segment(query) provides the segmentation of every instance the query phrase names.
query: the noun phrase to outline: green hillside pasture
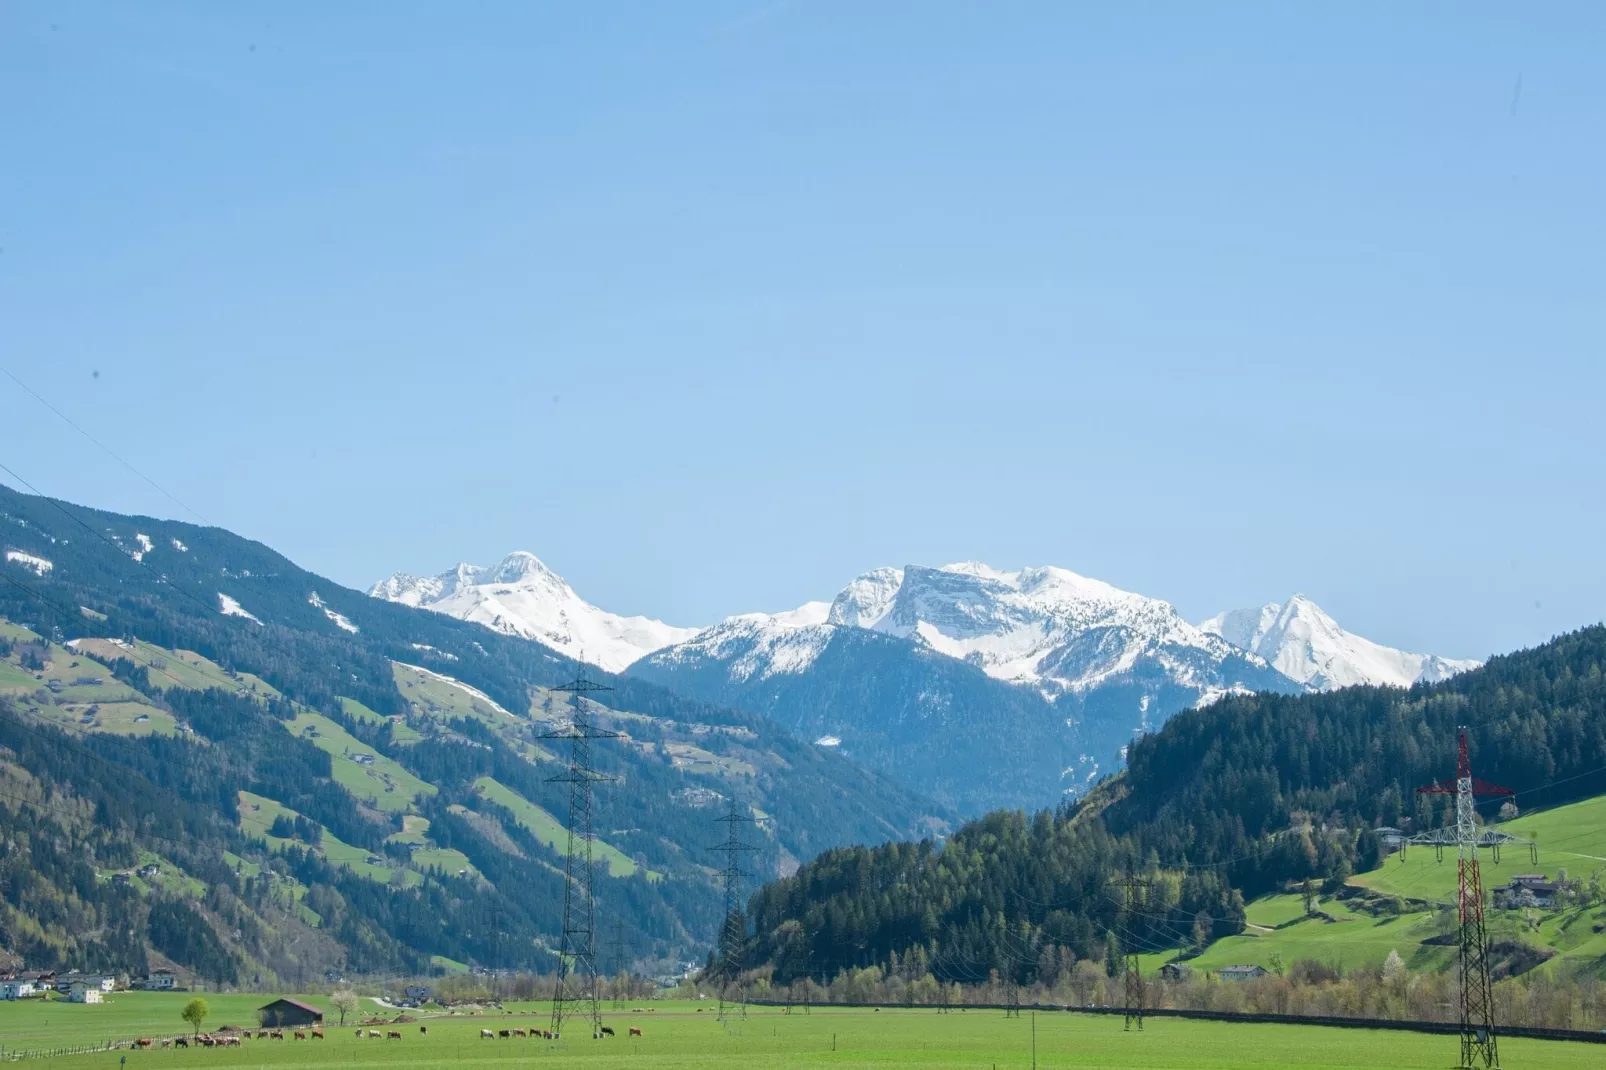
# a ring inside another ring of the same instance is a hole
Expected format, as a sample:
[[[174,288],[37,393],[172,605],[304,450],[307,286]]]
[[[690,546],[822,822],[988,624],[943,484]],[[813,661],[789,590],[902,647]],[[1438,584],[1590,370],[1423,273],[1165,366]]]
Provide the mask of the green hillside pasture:
[[[1304,917],[1302,896],[1266,897],[1298,900],[1299,913],[1294,920],[1281,922],[1275,927],[1256,927],[1255,919],[1281,918],[1287,914],[1287,902],[1262,903],[1261,899],[1249,904],[1245,914],[1252,924],[1244,933],[1215,940],[1200,955],[1182,960],[1193,969],[1211,971],[1230,965],[1258,965],[1270,969],[1278,961],[1287,966],[1300,959],[1311,959],[1348,969],[1382,964],[1391,950],[1397,950],[1408,965],[1417,970],[1433,970],[1447,963],[1453,948],[1422,945],[1422,941],[1441,932],[1435,912],[1428,911],[1381,918],[1350,910],[1337,900],[1322,900],[1317,908],[1336,920]],[[1153,971],[1174,957],[1171,953],[1144,956],[1144,970]]]
[[[252,1040],[235,1049],[115,1052],[57,1059],[52,1066],[96,1068],[127,1067],[211,1066],[266,1067],[514,1067],[536,1061],[609,1068],[770,1070],[785,1067],[1025,1067],[1032,1064],[1035,1033],[1036,1065],[1050,1067],[1270,1070],[1274,1068],[1439,1070],[1455,1061],[1458,1039],[1451,1036],[1296,1025],[1239,1024],[1150,1018],[1143,1031],[1124,1032],[1120,1017],[1046,1012],[1008,1019],[999,1011],[969,1011],[940,1015],[929,1009],[819,1009],[808,1015],[756,1007],[745,1022],[718,1023],[713,1009],[663,1002],[605,1014],[604,1019],[619,1035],[597,1041],[572,1028],[561,1041],[482,1039],[481,1029],[545,1027],[550,1015],[544,1004],[519,1004],[510,1014],[456,1015],[396,1026],[401,1040],[358,1038],[353,1027],[326,1026],[326,1041]],[[99,1007],[17,1004],[0,1006],[0,1031],[9,1046],[25,1048],[91,1042],[111,1036],[172,1036],[187,1032],[178,1016],[187,995],[120,994]],[[1503,1061],[1511,1067],[1581,1070],[1599,1067],[1603,1049],[1592,1044],[1506,1039],[1501,1042]],[[207,1024],[246,1024],[268,996],[208,996],[215,1009]],[[327,996],[299,996],[331,1012]],[[630,1026],[640,1027],[643,1037],[628,1037]]]
[[[567,851],[567,833],[564,825],[540,807],[528,801],[521,795],[490,777],[479,777],[474,784],[476,792],[484,798],[512,812],[519,823],[544,844],[561,855]],[[635,862],[616,848],[598,839],[593,844],[595,856],[607,863],[610,877],[628,877],[634,875],[638,868]],[[647,875],[649,880],[657,880],[662,875],[649,871]]]
[[[373,710],[357,700],[341,696],[338,700],[345,715],[357,721],[374,725],[381,725],[391,719]],[[398,718],[392,722],[392,739],[399,744],[414,744],[422,738],[421,734]]]
[[[498,729],[518,721],[513,715],[478,690],[423,668],[399,662],[392,662],[394,679],[403,696],[419,714],[442,719],[465,717],[487,721]]]
[[[264,698],[278,698],[283,696],[274,688],[252,673],[237,673],[231,677],[220,665],[195,652],[186,650],[171,650],[137,639],[132,646],[150,668],[149,675],[153,686],[164,690],[177,687],[193,690],[217,689]],[[123,658],[141,663],[138,659],[132,657],[122,640],[84,639],[78,641],[79,648],[94,656],[108,661]]]
[[[21,667],[19,650],[0,660],[0,693],[7,694],[23,708],[37,716],[71,732],[99,732],[122,735],[177,734],[176,720],[168,713],[149,704],[143,696],[115,678],[107,668],[84,653],[62,645],[47,644],[44,670],[31,671]],[[13,638],[32,638],[32,633],[8,625],[8,634]]]
[[[421,870],[438,868],[450,874],[468,873],[478,875],[478,871],[464,854],[458,850],[438,847],[428,837],[430,823],[428,819],[418,815],[405,815],[403,819],[403,831],[387,836],[387,842],[416,845],[411,855],[413,865]]]
[[[1514,874],[1544,873],[1553,878],[1564,868],[1572,878],[1585,877],[1606,867],[1606,795],[1527,815],[1493,827],[1538,842],[1539,862],[1536,867],[1525,848],[1503,849],[1500,863],[1495,864],[1486,852],[1480,852],[1482,882],[1486,890],[1507,883]],[[1387,894],[1447,903],[1454,902],[1458,872],[1453,851],[1446,851],[1443,863],[1438,861],[1432,848],[1409,847],[1403,862],[1396,853],[1377,870],[1355,876],[1351,882]]]
[[[285,727],[296,735],[307,739],[331,755],[333,778],[357,798],[367,801],[376,808],[387,811],[401,811],[410,808],[420,795],[434,795],[437,789],[414,775],[398,763],[356,739],[337,723],[317,713],[302,709]],[[367,755],[373,759],[372,764],[361,764],[354,760],[357,755]]]
[[[272,836],[268,831],[277,816],[298,817],[297,812],[269,798],[241,790],[239,794],[240,828],[247,835],[264,839],[272,850],[281,851],[291,844],[306,845],[294,840]],[[361,876],[380,883],[387,883],[396,870],[389,865],[368,863],[369,854],[365,849],[347,844],[326,829],[322,829],[321,842],[312,849],[327,859],[331,864],[345,866]],[[403,868],[403,878],[409,885],[419,883],[422,878],[418,873]]]

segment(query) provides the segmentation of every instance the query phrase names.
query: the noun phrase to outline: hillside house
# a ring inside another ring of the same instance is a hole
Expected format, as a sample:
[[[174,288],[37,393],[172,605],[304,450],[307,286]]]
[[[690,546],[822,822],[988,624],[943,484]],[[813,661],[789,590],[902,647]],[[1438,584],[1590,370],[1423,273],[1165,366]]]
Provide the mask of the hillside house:
[[[1549,909],[1555,906],[1557,894],[1562,890],[1559,882],[1552,882],[1543,874],[1525,874],[1515,876],[1508,885],[1494,890],[1494,897],[1497,907],[1516,909],[1531,907]]]
[[[322,1024],[324,1013],[320,1008],[289,998],[279,998],[261,1007],[258,1011],[259,1021],[265,1026],[297,1026]]]
[[[1404,834],[1402,830],[1394,827],[1386,826],[1379,826],[1374,831],[1386,853],[1392,853],[1399,850],[1404,840]]]
[[[1222,980],[1238,982],[1255,979],[1267,976],[1268,971],[1263,967],[1256,965],[1232,965],[1218,969],[1218,975]]]
[[[1192,968],[1179,962],[1170,962],[1165,964],[1159,969],[1158,974],[1161,979],[1170,982],[1179,982],[1186,981],[1192,974]]]
[[[171,991],[176,989],[176,977],[172,970],[158,969],[148,974],[144,977],[132,983],[130,987],[150,991]]]

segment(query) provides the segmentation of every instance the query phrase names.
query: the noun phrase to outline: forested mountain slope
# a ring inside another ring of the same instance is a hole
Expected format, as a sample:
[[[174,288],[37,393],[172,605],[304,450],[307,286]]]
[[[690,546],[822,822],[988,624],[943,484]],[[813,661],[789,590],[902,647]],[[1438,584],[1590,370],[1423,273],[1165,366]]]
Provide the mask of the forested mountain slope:
[[[540,737],[563,722],[565,697],[550,690],[574,674],[573,664],[532,642],[362,595],[307,572],[265,547],[214,528],[108,513],[0,490],[0,716],[0,955],[34,964],[132,970],[167,961],[214,979],[305,978],[323,971],[423,971],[433,964],[546,965],[559,925],[565,786],[547,783],[562,745]],[[622,738],[593,747],[597,768],[616,779],[598,789],[599,917],[622,925],[627,957],[639,961],[696,955],[717,929],[719,904],[710,879],[717,807],[733,796],[760,819],[758,871],[775,874],[827,847],[941,831],[946,813],[836,754],[803,743],[763,718],[677,697],[654,684],[592,673],[615,688],[592,713]]]
[[[1606,792],[1606,629],[1596,625],[1441,682],[1404,689],[1359,687],[1323,694],[1230,696],[1208,708],[1180,714],[1130,748],[1128,772],[1105,782],[1082,803],[1033,816],[1003,810],[966,825],[941,846],[929,841],[831,851],[753,896],[754,960],[773,964],[778,980],[845,967],[901,963],[949,980],[981,980],[993,969],[1027,983],[1075,958],[1104,957],[1123,932],[1149,946],[1175,946],[1175,934],[1202,941],[1242,930],[1244,899],[1308,878],[1335,890],[1355,873],[1377,867],[1383,856],[1373,829],[1382,823],[1416,829],[1441,825],[1446,797],[1416,797],[1413,788],[1454,774],[1456,726],[1468,725],[1474,774],[1517,790],[1522,807],[1549,806]],[[1144,914],[1123,920],[1114,877],[1141,874],[1156,882]]]

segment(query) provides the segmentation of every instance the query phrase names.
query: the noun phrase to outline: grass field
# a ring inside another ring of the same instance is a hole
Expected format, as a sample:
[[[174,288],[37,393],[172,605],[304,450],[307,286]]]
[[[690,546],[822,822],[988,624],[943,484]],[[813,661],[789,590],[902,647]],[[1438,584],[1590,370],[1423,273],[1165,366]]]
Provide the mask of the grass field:
[[[476,793],[514,813],[516,820],[541,842],[561,854],[567,850],[567,833],[563,824],[540,807],[528,801],[521,795],[490,777],[480,777],[475,782]],[[609,874],[615,877],[629,877],[639,869],[635,862],[616,848],[600,840],[593,842],[594,857],[607,863]],[[649,879],[657,879],[659,874],[649,873]]]
[[[509,1067],[530,1062],[559,1066],[678,1068],[717,1067],[747,1070],[787,1067],[1024,1067],[1032,1065],[1034,1031],[1038,1067],[1125,1068],[1387,1068],[1437,1070],[1455,1062],[1456,1037],[1388,1031],[1344,1030],[1314,1026],[1258,1025],[1150,1019],[1144,1032],[1125,1033],[1119,1017],[1044,1012],[1011,1020],[998,1011],[869,1010],[820,1009],[809,1015],[757,1007],[746,1021],[718,1023],[712,1006],[662,1001],[604,1014],[619,1036],[598,1042],[576,1029],[560,1042],[482,1039],[479,1030],[547,1025],[550,1013],[544,1003],[511,1006],[512,1013],[422,1019],[430,1033],[420,1036],[417,1025],[401,1025],[401,1041],[358,1039],[350,1028],[329,1027],[327,1041],[249,1041],[243,1048],[114,1052],[51,1060],[50,1066],[75,1067],[130,1067]],[[99,1007],[25,1002],[0,1005],[0,1033],[9,1049],[46,1048],[137,1036],[169,1036],[187,1032],[177,1015],[188,995],[123,992]],[[1597,1045],[1505,1039],[1500,1044],[1507,1069],[1581,1070],[1600,1067],[1606,1049]],[[264,996],[205,996],[213,1010],[207,1025],[250,1023]],[[298,997],[331,1011],[326,995]],[[627,1037],[628,1026],[640,1026],[643,1037]]]

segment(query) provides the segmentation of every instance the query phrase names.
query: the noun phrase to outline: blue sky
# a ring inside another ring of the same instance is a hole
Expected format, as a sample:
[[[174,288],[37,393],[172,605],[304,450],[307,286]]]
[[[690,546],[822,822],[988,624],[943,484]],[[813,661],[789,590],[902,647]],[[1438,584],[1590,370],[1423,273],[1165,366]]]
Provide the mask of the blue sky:
[[[687,624],[829,596],[855,574],[878,565],[980,558],[1002,567],[1055,563],[1175,602],[1191,619],[1304,591],[1354,630],[1391,644],[1473,657],[1533,642],[1603,617],[1603,296],[1606,279],[1606,8],[1594,4],[1208,5],[731,2],[698,4],[6,4],[0,14],[0,363],[201,514],[349,585],[532,549],[599,605]],[[51,494],[117,510],[187,516],[0,376],[0,460]]]

